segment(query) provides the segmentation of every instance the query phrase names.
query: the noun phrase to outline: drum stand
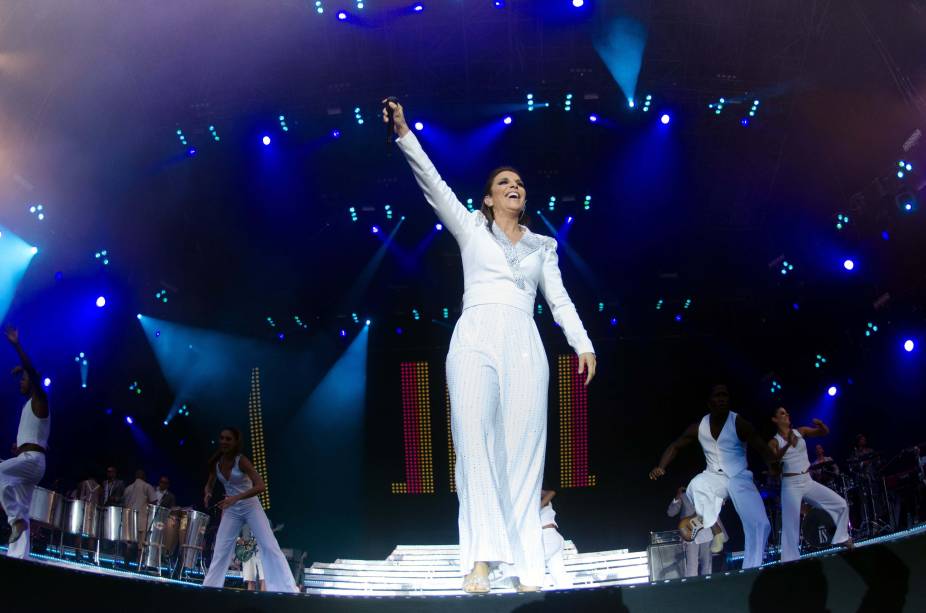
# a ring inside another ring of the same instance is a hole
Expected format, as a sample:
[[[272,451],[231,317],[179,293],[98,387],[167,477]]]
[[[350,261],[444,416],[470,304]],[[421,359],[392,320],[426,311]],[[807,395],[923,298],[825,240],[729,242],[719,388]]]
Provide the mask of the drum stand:
[[[205,576],[206,570],[203,561],[203,547],[199,546],[180,545],[177,563],[179,570],[179,580],[184,581],[184,576],[185,572],[190,571],[198,564],[201,573]],[[188,555],[195,555],[194,561],[189,566],[185,563]]]
[[[165,546],[161,543],[153,543],[147,540],[145,540],[141,549],[141,553],[139,559],[138,572],[142,572],[143,568],[147,569],[152,567],[146,564],[143,566],[142,561],[147,560],[151,549],[157,549],[157,569],[159,577],[163,577],[162,571],[164,554],[163,551]],[[173,576],[173,570],[170,575]]]
[[[860,492],[860,497],[862,520],[858,529],[861,534],[868,538],[892,530],[892,511],[890,501],[887,495],[886,485],[882,477],[880,481],[880,488],[876,488],[876,479],[868,475],[863,478],[863,486]],[[876,495],[882,499],[885,513],[879,515],[877,505]],[[882,521],[879,517],[887,518],[886,522]]]

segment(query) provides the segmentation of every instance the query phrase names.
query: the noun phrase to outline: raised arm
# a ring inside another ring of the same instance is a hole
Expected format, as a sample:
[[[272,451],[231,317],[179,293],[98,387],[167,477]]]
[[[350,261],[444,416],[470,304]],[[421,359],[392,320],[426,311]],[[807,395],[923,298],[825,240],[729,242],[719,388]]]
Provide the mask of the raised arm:
[[[32,402],[32,410],[35,416],[41,419],[47,418],[49,413],[47,396],[43,388],[39,375],[28,356],[25,352],[19,341],[19,333],[17,329],[10,326],[6,328],[5,333],[7,339],[17,353],[21,363],[21,366],[14,369],[14,373],[20,371],[25,371],[30,381],[32,392],[31,398]]]
[[[686,447],[697,440],[698,434],[698,424],[692,424],[685,430],[681,436],[670,444],[663,453],[658,466],[649,472],[649,479],[655,480],[665,475],[666,468],[673,461],[677,454],[679,449]]]
[[[557,242],[551,238],[547,238],[543,250],[543,266],[539,284],[542,292],[550,307],[554,319],[563,330],[570,345],[579,356],[591,356],[586,384],[593,378],[596,365],[594,358],[594,348],[582,323],[571,299],[563,284],[561,272],[558,265]],[[582,363],[579,372],[583,372]]]
[[[238,463],[240,470],[248,476],[252,482],[252,487],[244,492],[236,495],[227,497],[218,503],[218,506],[224,510],[236,502],[256,496],[265,491],[266,487],[262,478],[247,458],[242,455],[239,459]]]
[[[416,180],[426,199],[446,228],[451,232],[462,247],[475,227],[471,212],[462,204],[439,174],[431,161],[422,148],[415,135],[408,127],[404,115],[404,108],[399,103],[383,100],[393,111],[395,132],[398,137],[396,142],[411,167]],[[384,122],[388,121],[385,108],[383,114]]]
[[[549,504],[555,496],[556,492],[552,490],[541,490],[541,500],[540,507],[542,508]]]
[[[820,437],[828,435],[830,430],[826,424],[821,419],[813,419],[814,426],[806,426],[798,428],[800,432],[805,438]]]

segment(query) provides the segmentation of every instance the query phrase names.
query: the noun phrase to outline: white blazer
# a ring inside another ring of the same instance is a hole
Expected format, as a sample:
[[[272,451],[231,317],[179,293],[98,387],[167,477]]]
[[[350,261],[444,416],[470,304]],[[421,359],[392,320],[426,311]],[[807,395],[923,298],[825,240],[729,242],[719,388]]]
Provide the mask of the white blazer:
[[[564,286],[558,264],[556,239],[533,233],[526,227],[524,236],[514,246],[495,224],[490,227],[481,211],[470,212],[458,199],[441,177],[423,149],[412,131],[396,141],[409,163],[427,201],[435,211],[442,223],[454,236],[461,250],[464,275],[463,309],[484,304],[505,304],[532,314],[538,286],[545,296],[555,320],[563,330],[569,344],[578,354],[594,352],[594,348],[571,300]]]

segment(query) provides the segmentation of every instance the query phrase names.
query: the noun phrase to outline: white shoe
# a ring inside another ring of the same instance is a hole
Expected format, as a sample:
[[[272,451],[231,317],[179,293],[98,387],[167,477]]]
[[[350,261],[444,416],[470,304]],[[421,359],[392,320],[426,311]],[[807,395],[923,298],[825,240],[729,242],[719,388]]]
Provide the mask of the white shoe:
[[[7,556],[12,558],[25,559],[29,558],[30,548],[30,530],[28,527],[19,534],[16,539],[9,544]]]
[[[712,554],[718,554],[723,550],[724,544],[726,540],[723,531],[714,535],[711,543],[710,550]]]

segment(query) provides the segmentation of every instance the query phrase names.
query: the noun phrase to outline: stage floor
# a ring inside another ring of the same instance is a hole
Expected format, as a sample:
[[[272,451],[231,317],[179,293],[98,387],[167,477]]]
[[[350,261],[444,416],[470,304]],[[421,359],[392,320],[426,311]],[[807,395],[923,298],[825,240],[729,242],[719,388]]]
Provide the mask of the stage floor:
[[[645,552],[612,551],[579,553],[570,545],[566,565],[575,585],[567,590],[548,587],[540,594],[515,594],[510,587],[495,589],[487,596],[463,595],[459,589],[462,574],[455,563],[454,546],[399,546],[385,561],[340,560],[330,563],[316,563],[306,570],[303,595],[245,593],[241,590],[204,588],[193,582],[136,573],[35,554],[29,562],[2,558],[0,573],[13,599],[23,605],[44,607],[73,605],[79,594],[91,593],[95,610],[142,610],[178,607],[182,610],[317,611],[430,611],[467,610],[494,611],[579,611],[594,610],[633,611],[682,609],[686,611],[779,611],[783,597],[789,602],[789,611],[926,611],[926,524],[906,531],[861,542],[853,553],[838,549],[815,552],[792,564],[771,563],[760,569],[719,573],[706,577],[649,582]],[[114,602],[98,604],[102,593],[120,594]],[[127,599],[143,604],[129,606]]]

